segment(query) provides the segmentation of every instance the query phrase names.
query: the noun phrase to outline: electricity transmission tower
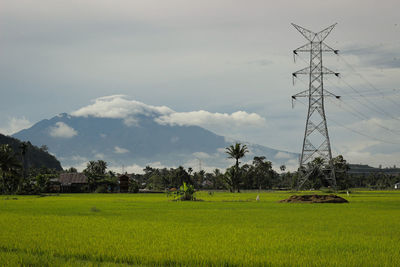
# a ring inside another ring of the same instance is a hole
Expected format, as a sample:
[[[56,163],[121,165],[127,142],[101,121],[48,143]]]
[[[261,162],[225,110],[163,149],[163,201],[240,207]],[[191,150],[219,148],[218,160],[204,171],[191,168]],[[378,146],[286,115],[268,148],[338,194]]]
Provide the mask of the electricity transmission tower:
[[[324,89],[323,82],[324,75],[334,75],[339,76],[339,73],[334,72],[323,66],[322,61],[323,52],[332,52],[338,55],[338,50],[335,50],[323,42],[337,24],[334,24],[321,31],[316,33],[292,23],[292,24],[309,42],[293,51],[295,57],[300,52],[306,52],[310,54],[310,61],[309,66],[305,68],[293,73],[293,79],[299,75],[303,74],[309,76],[309,86],[308,90],[303,91],[292,96],[292,101],[299,97],[307,97],[309,102],[308,107],[308,111],[300,161],[300,170],[308,170],[299,179],[298,189],[300,189],[309,178],[314,170],[307,169],[307,164],[311,162],[318,157],[322,159],[326,165],[322,170],[324,177],[334,189],[336,186],[336,182],[334,166],[333,166],[331,149],[324,107],[324,98],[329,96],[339,98],[339,97]]]

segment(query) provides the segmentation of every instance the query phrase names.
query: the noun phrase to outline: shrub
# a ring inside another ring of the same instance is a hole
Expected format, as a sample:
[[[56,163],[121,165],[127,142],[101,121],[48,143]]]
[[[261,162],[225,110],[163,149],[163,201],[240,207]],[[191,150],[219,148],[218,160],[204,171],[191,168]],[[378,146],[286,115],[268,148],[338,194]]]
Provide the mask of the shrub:
[[[187,201],[191,201],[196,200],[195,196],[195,189],[193,185],[187,184],[184,182],[183,184],[178,190],[174,192],[175,196],[175,200]]]

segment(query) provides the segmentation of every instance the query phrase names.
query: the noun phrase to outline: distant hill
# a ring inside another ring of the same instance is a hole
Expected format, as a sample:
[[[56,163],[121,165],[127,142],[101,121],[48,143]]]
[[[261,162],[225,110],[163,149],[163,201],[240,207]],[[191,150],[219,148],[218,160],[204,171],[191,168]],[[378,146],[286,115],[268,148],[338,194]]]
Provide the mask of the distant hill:
[[[148,165],[155,167],[169,167],[178,166],[191,167],[196,170],[201,167],[206,168],[226,168],[234,162],[226,157],[225,148],[233,143],[224,137],[198,126],[183,126],[157,123],[157,114],[147,111],[140,114],[135,114],[134,121],[127,124],[125,119],[111,118],[102,118],[91,116],[72,116],[64,113],[49,119],[42,120],[31,127],[12,135],[22,140],[29,140],[37,146],[47,145],[51,153],[55,155],[62,163],[64,167],[70,166],[83,167],[87,161],[92,160],[102,159],[108,162],[110,166],[121,168],[123,165],[128,168],[133,165],[142,167]],[[298,154],[278,150],[255,144],[247,144],[250,152],[242,162],[251,161],[254,156],[264,156],[276,165],[285,164],[290,160],[297,162]]]
[[[29,142],[27,142],[27,147],[25,157],[25,161],[27,165],[27,168],[37,168],[46,167],[51,169],[62,170],[61,164],[54,156],[43,150],[33,145]],[[20,150],[21,141],[15,138],[7,136],[0,134],[0,144],[7,144],[11,146],[14,151],[17,158],[21,161],[22,156],[21,155],[21,148]]]
[[[351,174],[365,174],[378,173],[382,173],[394,175],[399,175],[400,173],[400,168],[392,167],[394,168],[375,168],[368,165],[358,164],[349,164],[349,169],[348,173]]]
[[[47,145],[50,152],[60,160],[64,167],[74,166],[81,170],[89,160],[104,160],[114,169],[121,169],[123,165],[129,170],[134,169],[140,171],[147,165],[160,168],[183,166],[187,168],[191,167],[195,170],[201,169],[225,168],[233,164],[233,160],[228,158],[224,149],[235,142],[199,126],[197,119],[208,120],[215,124],[226,122],[226,128],[231,124],[240,123],[244,128],[255,123],[262,123],[263,119],[256,114],[250,114],[240,111],[231,114],[211,113],[204,111],[182,113],[176,112],[165,106],[152,106],[134,100],[130,100],[118,95],[98,98],[91,104],[69,114],[63,113],[52,118],[42,120],[31,127],[12,135],[20,140],[29,140],[36,146]],[[277,167],[282,164],[294,166],[298,164],[298,154],[240,141],[248,146],[250,152],[240,161],[244,163],[251,162],[254,156],[264,156]]]

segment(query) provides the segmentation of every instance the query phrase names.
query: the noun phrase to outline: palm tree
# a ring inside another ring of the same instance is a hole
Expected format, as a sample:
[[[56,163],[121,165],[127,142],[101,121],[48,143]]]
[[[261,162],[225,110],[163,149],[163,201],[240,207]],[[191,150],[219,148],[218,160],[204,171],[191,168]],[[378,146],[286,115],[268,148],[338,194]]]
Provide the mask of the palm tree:
[[[281,165],[280,168],[280,169],[283,173],[286,169],[286,166],[285,165]]]
[[[234,187],[236,187],[237,191],[240,192],[239,185],[239,163],[240,165],[239,159],[243,158],[248,151],[249,153],[249,151],[246,145],[242,145],[241,143],[236,143],[235,145],[231,145],[227,147],[225,152],[229,155],[228,159],[229,158],[235,159],[235,170],[234,174],[232,178],[234,178],[234,184],[233,182]],[[233,188],[234,191],[236,189],[234,188]]]

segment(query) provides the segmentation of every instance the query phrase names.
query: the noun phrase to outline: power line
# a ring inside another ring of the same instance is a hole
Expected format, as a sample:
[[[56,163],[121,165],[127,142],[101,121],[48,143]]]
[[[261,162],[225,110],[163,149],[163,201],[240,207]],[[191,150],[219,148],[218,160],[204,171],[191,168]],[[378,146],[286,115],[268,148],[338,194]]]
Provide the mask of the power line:
[[[344,128],[355,133],[368,138],[385,143],[390,144],[400,145],[400,141],[399,143],[395,142],[389,141],[372,136],[368,135],[364,133],[353,129],[340,123],[335,120],[334,120],[330,117],[329,116],[329,121],[331,121],[338,125],[339,126]],[[305,103],[297,99],[295,100],[305,106],[307,106]]]
[[[352,106],[346,103],[341,99],[338,99],[347,107],[347,111],[352,114],[358,118],[362,120],[369,120],[370,118],[365,115],[361,112],[356,109]],[[400,131],[397,131],[389,128],[376,122],[377,121],[371,121],[379,127],[383,129],[393,133],[397,135],[400,135]],[[326,98],[328,99],[334,104],[339,107],[341,108],[345,108],[342,106],[338,105],[335,101],[330,99],[331,98]],[[364,104],[354,97],[352,97],[353,99],[362,104]],[[303,81],[300,79],[301,82],[305,84],[304,81]]]
[[[341,55],[338,55],[340,59],[358,75],[361,79],[373,89],[377,92],[381,94],[384,98],[385,97],[384,93],[379,89],[376,87],[370,82],[360,73]],[[398,105],[398,103],[394,102],[391,101],[391,99],[387,99],[396,105]]]
[[[341,81],[346,85],[352,90],[356,93],[355,94],[363,98],[364,101],[369,103],[365,106],[376,112],[382,115],[387,116],[398,121],[400,121],[400,119],[396,117],[395,117],[380,107],[366,97],[361,91],[356,89],[347,82],[344,78],[345,77],[341,77]],[[391,99],[388,99],[384,97],[385,95],[379,89],[374,86],[369,82],[351,66],[348,62],[343,59],[342,61],[346,63],[348,66],[352,68],[354,72],[366,81],[367,81],[370,86],[373,90],[381,95],[386,100],[390,100],[390,102],[394,104],[398,107],[398,104]],[[299,57],[302,61],[307,62],[301,57]],[[348,95],[348,92],[344,92],[345,95]],[[328,82],[330,82],[329,80],[328,78]],[[355,99],[354,97],[351,98]]]
[[[400,119],[395,117],[381,108],[377,105],[364,96],[364,95],[352,86],[344,80],[342,80],[348,87],[354,91],[360,96],[364,98],[366,102],[367,102],[371,105],[369,107],[379,113],[389,117],[396,120],[400,121]]]
[[[347,111],[348,112],[352,114],[362,120],[368,120],[371,118],[369,118],[362,114],[364,113],[359,112],[351,107],[351,106],[342,101],[340,102],[346,105]],[[373,121],[371,122],[383,129],[392,133],[400,136],[400,131],[394,130],[383,125],[375,121]],[[335,101],[331,101],[332,103],[341,108],[345,108],[343,106],[339,106]],[[352,108],[353,110],[353,111],[351,110]],[[353,112],[354,111],[356,112]]]

